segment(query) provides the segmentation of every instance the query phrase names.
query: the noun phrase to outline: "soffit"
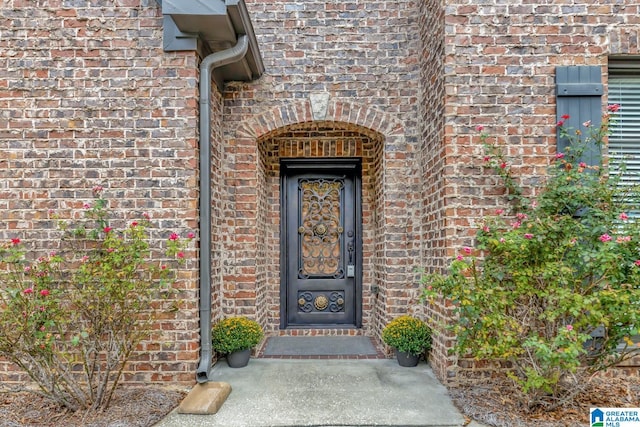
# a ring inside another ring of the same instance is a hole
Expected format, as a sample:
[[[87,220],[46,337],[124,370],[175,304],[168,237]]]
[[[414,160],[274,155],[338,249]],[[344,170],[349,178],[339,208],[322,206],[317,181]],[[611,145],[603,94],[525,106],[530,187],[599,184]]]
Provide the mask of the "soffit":
[[[239,35],[248,35],[249,45],[248,51],[244,58],[235,63],[223,66],[214,71],[214,77],[219,84],[224,81],[238,80],[247,81],[260,77],[264,71],[262,59],[251,22],[243,0],[158,0],[162,7],[163,19],[163,46],[165,51],[200,50],[203,56],[230,48],[236,44]]]

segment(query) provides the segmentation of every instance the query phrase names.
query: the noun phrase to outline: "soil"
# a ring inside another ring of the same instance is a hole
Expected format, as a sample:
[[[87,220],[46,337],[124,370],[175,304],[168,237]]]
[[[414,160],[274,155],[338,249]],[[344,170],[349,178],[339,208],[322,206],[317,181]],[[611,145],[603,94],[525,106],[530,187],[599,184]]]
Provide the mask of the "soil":
[[[508,380],[495,380],[489,384],[451,388],[449,391],[457,407],[469,418],[488,425],[498,427],[586,427],[590,425],[589,420],[590,408],[640,408],[640,377],[614,378],[594,377],[581,382],[581,389],[572,402],[563,402],[557,409],[549,410],[543,407],[539,407],[528,410],[525,404],[516,398],[519,393],[512,381]]]
[[[154,425],[178,405],[186,393],[179,391],[156,388],[122,388],[117,394],[108,409],[102,412],[97,412],[80,411],[71,413],[43,398],[32,393],[23,392],[0,395],[0,427],[37,427],[54,426],[77,427],[145,427]]]

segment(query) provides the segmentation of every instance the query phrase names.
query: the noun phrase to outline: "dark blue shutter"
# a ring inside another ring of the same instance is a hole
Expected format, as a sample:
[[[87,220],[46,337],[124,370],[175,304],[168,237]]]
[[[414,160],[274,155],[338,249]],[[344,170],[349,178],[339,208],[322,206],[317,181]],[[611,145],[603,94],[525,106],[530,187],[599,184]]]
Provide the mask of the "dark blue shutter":
[[[601,125],[603,87],[601,77],[601,66],[561,66],[556,68],[557,121],[562,120],[562,115],[570,115],[569,119],[565,121],[565,127],[572,133],[579,129],[582,134],[580,138],[584,140],[588,133],[587,129],[582,124],[591,120],[591,127],[596,129]],[[580,160],[592,165],[599,165],[601,153],[599,148],[592,144],[584,152]],[[557,146],[558,152],[563,152],[569,144],[568,138],[561,138],[558,130]]]

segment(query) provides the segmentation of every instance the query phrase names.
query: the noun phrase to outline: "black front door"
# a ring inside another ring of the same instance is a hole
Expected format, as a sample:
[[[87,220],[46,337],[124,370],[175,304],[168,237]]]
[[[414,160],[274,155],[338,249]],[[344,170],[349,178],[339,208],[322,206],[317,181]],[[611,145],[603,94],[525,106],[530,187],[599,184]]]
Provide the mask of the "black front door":
[[[282,199],[281,268],[282,274],[281,299],[281,327],[304,327],[361,326],[361,252],[360,161],[355,159],[340,159],[321,161],[317,159],[281,160]]]

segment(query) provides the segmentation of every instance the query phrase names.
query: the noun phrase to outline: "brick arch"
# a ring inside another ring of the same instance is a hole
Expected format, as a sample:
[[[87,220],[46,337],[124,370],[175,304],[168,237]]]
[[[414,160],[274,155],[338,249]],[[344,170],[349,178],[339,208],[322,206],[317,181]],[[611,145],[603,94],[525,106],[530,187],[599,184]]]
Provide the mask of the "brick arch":
[[[404,127],[401,121],[393,115],[365,105],[339,100],[330,100],[327,107],[326,115],[319,120],[331,122],[344,122],[374,131],[388,138],[389,137],[402,135]],[[291,125],[318,120],[313,115],[311,101],[307,99],[291,102],[286,105],[274,107],[245,121],[237,128],[236,138],[246,138],[259,139],[274,131]]]
[[[363,249],[368,255],[367,276],[363,279],[364,311],[369,310],[369,318],[363,312],[363,330],[315,330],[314,333],[347,334],[362,333],[379,338],[382,327],[393,314],[405,310],[410,300],[407,284],[412,282],[414,275],[411,264],[411,207],[412,166],[404,123],[398,115],[384,112],[372,106],[338,100],[328,100],[325,113],[315,114],[308,98],[269,108],[242,121],[227,141],[231,161],[225,186],[230,190],[228,208],[224,226],[228,241],[225,245],[227,264],[220,307],[226,313],[239,313],[253,315],[269,334],[304,333],[299,331],[279,331],[279,202],[279,164],[275,159],[282,157],[363,157],[363,186],[368,185],[362,196],[369,197],[368,208],[363,209],[363,237],[368,242]],[[339,146],[312,142],[321,135],[328,139],[341,138],[346,142]],[[284,152],[282,146],[297,138],[301,144],[288,144]]]
[[[256,257],[256,303],[257,315],[266,330],[275,332],[282,321],[279,310],[280,304],[280,226],[279,219],[281,215],[280,158],[360,158],[362,162],[362,205],[363,231],[362,238],[364,261],[362,286],[363,292],[363,306],[362,329],[341,331],[346,334],[373,334],[374,326],[372,289],[376,264],[374,256],[376,238],[381,232],[375,229],[372,212],[382,209],[381,175],[384,136],[374,130],[342,121],[316,120],[299,122],[279,127],[253,140],[258,150],[259,167],[256,172],[258,184],[256,218],[257,228],[263,232],[256,235],[257,252],[261,255]],[[317,334],[328,333],[316,330]]]

